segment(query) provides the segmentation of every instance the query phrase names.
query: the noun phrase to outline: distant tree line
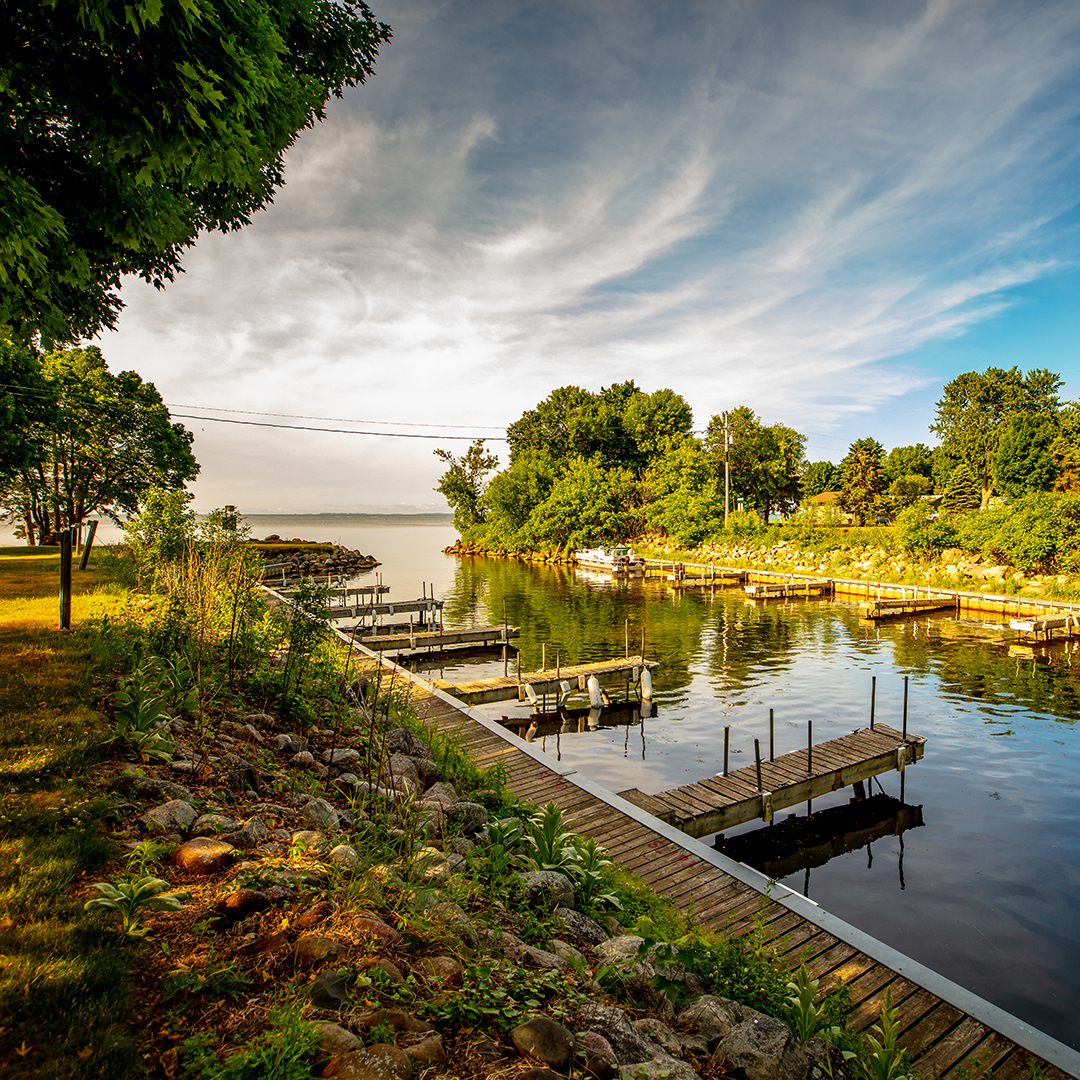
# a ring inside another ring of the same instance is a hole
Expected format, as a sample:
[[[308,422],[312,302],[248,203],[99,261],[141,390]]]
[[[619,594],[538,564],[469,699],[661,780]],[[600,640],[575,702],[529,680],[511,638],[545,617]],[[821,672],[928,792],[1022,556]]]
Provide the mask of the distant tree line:
[[[962,374],[945,385],[930,431],[941,440],[935,448],[919,443],[889,450],[871,436],[854,441],[841,462],[805,460],[806,436],[782,423],[765,423],[749,406],[741,406],[710,418],[705,430],[695,432],[689,403],[669,388],[647,393],[630,381],[592,392],[575,386],[561,386],[507,429],[509,461],[504,469],[479,439],[462,455],[435,451],[447,467],[437,487],[454,510],[456,527],[463,536],[499,549],[547,549],[610,543],[652,532],[664,534],[682,546],[692,546],[723,533],[725,526],[725,475],[729,478],[727,516],[753,514],[767,525],[772,515],[788,516],[822,493],[856,525],[893,520],[907,508],[956,516],[987,506],[995,493],[1018,499],[1033,493],[1080,493],[1080,405],[1059,402],[1060,377],[1042,368],[1025,374],[1015,367]]]

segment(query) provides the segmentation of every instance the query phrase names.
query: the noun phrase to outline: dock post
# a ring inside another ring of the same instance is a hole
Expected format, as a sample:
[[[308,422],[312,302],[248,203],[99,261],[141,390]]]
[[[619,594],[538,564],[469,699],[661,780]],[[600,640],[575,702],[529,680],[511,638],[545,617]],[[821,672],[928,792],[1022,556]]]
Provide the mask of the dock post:
[[[628,648],[629,628],[629,620],[628,617],[625,621],[624,634],[624,658],[628,658],[629,654]]]
[[[521,680],[521,673],[520,669],[521,665],[521,654],[519,649],[517,654],[516,661],[516,669],[517,681],[520,686]]]
[[[870,730],[874,731],[875,715],[876,683],[876,676],[872,676],[872,678],[870,712]]]
[[[541,670],[546,670],[546,643],[542,643],[542,661]]]
[[[908,703],[909,677],[905,675],[904,680],[903,715],[902,716],[902,733],[906,741]]]
[[[812,736],[812,721],[807,721],[808,737],[808,776],[812,776],[812,751],[813,747]]]
[[[769,713],[769,739],[770,761],[774,761],[774,712],[773,708],[770,708]]]
[[[96,518],[90,522],[86,539],[83,548],[79,566],[80,571],[87,570],[88,561],[93,544],[97,528],[99,523]]]
[[[724,758],[723,775],[727,777],[729,770],[728,764],[729,762],[729,752],[730,724],[724,727]]]
[[[758,792],[761,793],[763,789],[761,773],[761,764],[760,745],[759,741],[756,737],[754,741],[755,749],[755,753],[756,775]]]

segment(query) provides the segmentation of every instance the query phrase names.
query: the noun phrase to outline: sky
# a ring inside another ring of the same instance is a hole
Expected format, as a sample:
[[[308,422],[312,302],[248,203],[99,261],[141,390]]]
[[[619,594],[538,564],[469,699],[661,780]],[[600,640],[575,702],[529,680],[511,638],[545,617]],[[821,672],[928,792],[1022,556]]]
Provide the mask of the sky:
[[[204,236],[185,258],[185,273],[161,293],[135,280],[123,289],[126,310],[99,342],[112,370],[133,369],[152,382],[196,437],[196,508],[234,504],[249,512],[374,512],[443,510],[434,448],[464,451],[471,436],[492,438],[559,385],[596,389],[631,378],[646,391],[669,386],[689,400],[700,429],[714,413],[743,404],[806,433],[808,459],[840,461],[851,441],[870,434],[890,447],[934,439],[927,430],[944,383],[961,372],[995,366],[1048,367],[1065,378],[1064,396],[1080,396],[1080,121],[1080,6],[1074,2],[718,0],[698,4],[627,0],[371,0],[375,15],[394,29],[367,85],[348,91],[287,154],[285,188],[242,232]],[[188,417],[347,429],[348,433],[286,430]],[[432,436],[378,438],[358,430]]]

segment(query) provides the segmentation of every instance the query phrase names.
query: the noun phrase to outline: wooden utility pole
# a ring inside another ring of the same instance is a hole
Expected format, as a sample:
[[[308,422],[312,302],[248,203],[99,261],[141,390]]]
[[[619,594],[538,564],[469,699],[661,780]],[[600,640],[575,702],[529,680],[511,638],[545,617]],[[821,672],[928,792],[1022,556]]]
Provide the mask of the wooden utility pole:
[[[724,425],[724,527],[727,528],[728,523],[730,496],[730,470],[729,451],[730,443],[729,420],[729,413],[726,409],[723,413]]]
[[[70,630],[71,624],[72,580],[72,547],[75,529],[66,526],[60,533],[60,586],[59,609],[59,630]]]

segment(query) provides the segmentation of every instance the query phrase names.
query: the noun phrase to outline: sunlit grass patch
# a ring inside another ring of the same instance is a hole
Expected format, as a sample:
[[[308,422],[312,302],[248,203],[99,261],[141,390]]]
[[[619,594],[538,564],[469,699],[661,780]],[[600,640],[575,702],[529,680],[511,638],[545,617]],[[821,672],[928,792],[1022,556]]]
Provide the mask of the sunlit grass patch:
[[[0,1075],[19,1077],[119,1077],[131,1074],[134,1040],[125,1028],[134,1007],[129,979],[132,951],[119,937],[83,911],[79,886],[111,853],[111,845],[97,827],[110,802],[88,790],[87,773],[97,757],[102,717],[93,698],[94,631],[106,618],[114,620],[130,605],[129,594],[100,571],[73,572],[72,632],[58,631],[59,558],[55,551],[45,554],[25,549],[0,549],[0,1018]]]

